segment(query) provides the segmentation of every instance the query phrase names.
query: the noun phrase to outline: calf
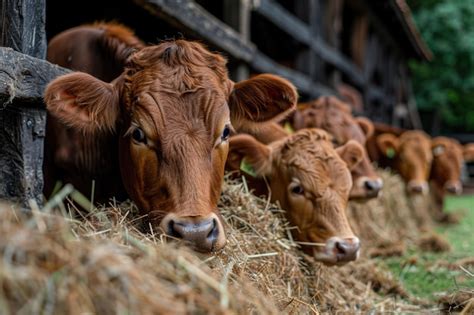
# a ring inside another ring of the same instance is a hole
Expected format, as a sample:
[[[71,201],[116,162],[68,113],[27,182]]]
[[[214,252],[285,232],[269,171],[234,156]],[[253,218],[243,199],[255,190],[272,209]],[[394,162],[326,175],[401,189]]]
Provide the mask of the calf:
[[[350,141],[335,150],[330,140],[330,135],[320,129],[304,129],[268,145],[260,142],[250,135],[242,134],[231,137],[228,164],[230,169],[239,169],[243,160],[253,169],[257,178],[267,177],[271,190],[271,200],[279,202],[283,209],[287,210],[286,214],[289,221],[299,229],[293,231],[295,238],[304,243],[312,243],[313,246],[303,246],[304,250],[313,256],[318,260],[330,265],[341,264],[357,259],[359,253],[360,243],[358,238],[354,236],[346,216],[346,210],[349,194],[352,184],[349,168],[358,163],[363,155],[363,147],[355,141]]]
[[[237,83],[232,82],[228,77],[225,59],[218,54],[212,53],[199,43],[182,40],[167,41],[155,46],[141,48],[131,47],[123,39],[111,37],[101,28],[89,41],[74,42],[74,48],[67,48],[69,53],[78,49],[85,51],[82,45],[89,47],[103,41],[118,42],[107,46],[107,55],[123,56],[124,63],[122,72],[110,83],[82,72],[76,72],[59,77],[49,84],[44,96],[49,114],[47,134],[47,160],[44,167],[48,178],[67,181],[87,193],[86,187],[95,179],[97,198],[103,200],[122,194],[131,198],[154,225],[166,233],[190,243],[196,250],[206,252],[220,249],[227,243],[223,223],[217,207],[229,145],[228,141],[231,125],[254,124],[270,120],[295,106],[297,95],[295,89],[288,81],[273,75],[262,75]],[[55,60],[70,60],[58,53]],[[90,34],[91,26],[87,26],[85,32]],[[83,70],[93,72],[87,65]]]
[[[297,130],[303,128],[320,128],[325,130],[333,136],[333,142],[336,147],[345,144],[350,140],[354,140],[365,146],[366,140],[373,133],[373,126],[370,120],[360,117],[354,118],[351,113],[351,108],[346,104],[335,97],[331,96],[323,96],[309,103],[299,104],[297,109],[292,118],[292,125]],[[382,180],[377,174],[368,157],[366,150],[364,148],[363,157],[360,163],[351,170],[351,173],[354,184],[351,191],[350,199],[367,199],[377,197],[382,188],[383,184]]]
[[[442,200],[445,193],[452,194],[462,194],[461,171],[464,163],[474,160],[474,148],[473,144],[468,144],[463,147],[457,140],[445,137],[437,137],[432,140],[431,144],[433,156],[433,161],[430,176],[433,186]]]
[[[376,139],[378,149],[382,157],[378,162],[380,166],[389,167],[398,172],[407,184],[407,189],[408,193],[413,194],[419,193],[426,194],[429,190],[428,181],[430,173],[433,157],[430,137],[422,131],[416,130],[411,130],[403,133],[398,137],[390,133],[381,134]]]

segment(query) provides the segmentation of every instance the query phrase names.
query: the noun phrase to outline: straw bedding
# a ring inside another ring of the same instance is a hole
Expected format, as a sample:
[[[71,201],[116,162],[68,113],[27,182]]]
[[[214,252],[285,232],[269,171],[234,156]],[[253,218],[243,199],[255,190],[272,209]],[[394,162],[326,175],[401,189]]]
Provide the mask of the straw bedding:
[[[199,313],[224,314],[243,313],[272,314],[288,313],[381,312],[385,311],[410,312],[426,310],[428,306],[410,297],[393,275],[369,258],[371,251],[397,247],[402,252],[406,242],[414,245],[427,226],[416,219],[405,196],[401,179],[383,171],[385,186],[383,198],[365,203],[352,203],[349,210],[350,221],[363,243],[362,257],[357,262],[341,267],[329,268],[316,262],[310,257],[301,253],[296,242],[291,239],[291,227],[284,218],[284,211],[264,199],[258,198],[248,192],[245,183],[226,180],[219,206],[227,224],[228,243],[224,250],[212,255],[198,255],[177,243],[166,242],[140,218],[134,205],[129,203],[107,205],[80,217],[71,215],[72,207],[64,212],[43,210],[24,213],[5,203],[0,208],[0,313],[80,314],[86,312],[101,314],[132,313],[148,314],[165,313]]]

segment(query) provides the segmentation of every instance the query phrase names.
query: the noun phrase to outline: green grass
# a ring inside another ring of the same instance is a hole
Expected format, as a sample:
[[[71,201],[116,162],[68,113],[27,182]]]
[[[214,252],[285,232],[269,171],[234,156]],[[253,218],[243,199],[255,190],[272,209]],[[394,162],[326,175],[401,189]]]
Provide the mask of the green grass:
[[[450,197],[446,200],[445,211],[450,212],[462,210],[465,214],[460,223],[456,225],[442,226],[436,228],[437,232],[450,242],[452,247],[452,251],[445,253],[431,253],[423,252],[416,248],[409,249],[405,255],[401,257],[382,259],[380,262],[387,265],[392,272],[399,277],[404,286],[409,292],[418,297],[435,301],[439,294],[445,293],[460,287],[474,288],[474,278],[467,275],[464,271],[459,268],[445,268],[447,263],[453,263],[465,257],[474,257],[474,195],[469,196]],[[474,267],[466,268],[472,273],[474,273]]]

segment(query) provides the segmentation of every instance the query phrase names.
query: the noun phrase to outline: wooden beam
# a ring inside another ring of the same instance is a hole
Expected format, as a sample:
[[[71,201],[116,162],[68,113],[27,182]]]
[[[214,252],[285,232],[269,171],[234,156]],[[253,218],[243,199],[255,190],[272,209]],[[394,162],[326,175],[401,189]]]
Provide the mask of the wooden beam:
[[[46,86],[51,80],[60,75],[67,73],[71,71],[52,64],[44,60],[32,57],[18,52],[10,48],[0,47],[0,108],[5,108],[5,106],[16,106],[44,108],[43,100],[42,99],[44,90]]]
[[[43,159],[43,142],[45,135],[46,110],[41,109],[41,87],[36,85],[41,82],[47,82],[46,74],[41,73],[41,67],[34,62],[28,63],[31,59],[23,55],[16,54],[10,49],[2,49],[0,75],[0,101],[0,138],[0,199],[7,199],[27,206],[29,200],[34,200],[40,205],[42,201],[43,179],[42,169]],[[19,52],[42,59],[46,56],[45,14],[45,0],[2,0],[0,7],[0,47],[10,47]]]
[[[263,72],[271,72],[286,78],[290,80],[299,90],[304,92],[310,95],[311,97],[315,97],[323,95],[333,95],[337,93],[334,90],[328,87],[318,83],[312,81],[308,76],[301,73],[292,69],[286,67],[280,66],[274,61],[265,55],[261,53],[256,53],[251,64],[256,67]]]
[[[361,87],[365,84],[365,79],[362,72],[354,64],[341,54],[338,50],[333,48],[328,45],[319,37],[313,35],[309,26],[287,11],[273,0],[258,0],[254,6],[254,10],[272,22],[286,32],[299,41],[308,45],[318,55],[325,61],[333,65],[347,76],[349,77],[352,83]]]
[[[251,16],[250,8],[250,4],[249,0],[224,0],[224,9],[223,20],[230,26],[239,33],[242,39],[247,42],[250,42],[250,20]],[[248,66],[245,62],[240,61],[235,68],[230,73],[231,77],[236,81],[240,81],[248,78],[250,73]]]
[[[251,60],[256,49],[255,45],[244,40],[240,34],[208,12],[193,0],[133,0],[138,4],[142,6],[154,15],[160,17],[181,28],[185,28],[190,31],[209,41],[228,52],[236,58],[246,61]]]
[[[307,76],[286,67],[280,65],[269,58],[259,51],[253,43],[247,41],[233,29],[212,15],[199,5],[193,0],[133,0],[138,4],[142,6],[152,14],[166,20],[170,23],[198,35],[226,52],[236,58],[246,62],[255,69],[262,72],[269,72],[279,74],[283,76],[295,84],[299,90],[312,96],[316,96],[327,93],[332,90],[314,82]]]
[[[0,7],[0,46],[13,48],[15,50],[38,58],[45,59],[47,46],[46,39],[46,34],[44,29],[45,21],[45,0],[2,0]]]

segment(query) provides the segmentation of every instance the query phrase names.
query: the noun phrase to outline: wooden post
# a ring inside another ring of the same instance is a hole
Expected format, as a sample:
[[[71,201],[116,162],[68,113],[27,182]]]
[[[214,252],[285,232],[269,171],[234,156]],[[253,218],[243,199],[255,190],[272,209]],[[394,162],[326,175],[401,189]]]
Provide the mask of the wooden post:
[[[250,42],[250,18],[251,10],[250,5],[250,0],[224,0],[224,20],[227,24],[233,28],[240,34],[242,39],[247,42]],[[240,61],[237,66],[231,74],[232,78],[237,82],[249,78],[249,69],[246,63]]]
[[[341,52],[341,41],[340,37],[341,33],[343,20],[342,19],[342,14],[344,6],[344,0],[333,0],[327,1],[326,20],[326,38],[328,43],[337,50]],[[332,86],[338,86],[341,82],[341,72],[336,68],[330,76],[329,81]]]
[[[321,0],[311,0],[307,1],[295,1],[295,7],[297,15],[301,20],[304,15],[308,17],[309,30],[313,39],[314,38],[323,41],[323,11],[324,5]],[[317,54],[311,45],[309,48],[299,52],[296,57],[296,64],[297,70],[307,73],[311,79],[316,82],[326,83],[323,60]]]
[[[42,200],[43,177],[42,172],[43,150],[43,142],[45,134],[45,128],[46,112],[42,104],[25,104],[16,100],[13,92],[11,96],[7,101],[1,98],[0,109],[0,199],[7,199],[22,203],[23,205],[27,204],[28,200],[33,199],[40,204]],[[46,54],[45,15],[45,0],[2,0],[0,8],[0,46],[12,47],[16,51],[35,57],[44,59]],[[27,76],[29,70],[24,69],[21,75]]]

